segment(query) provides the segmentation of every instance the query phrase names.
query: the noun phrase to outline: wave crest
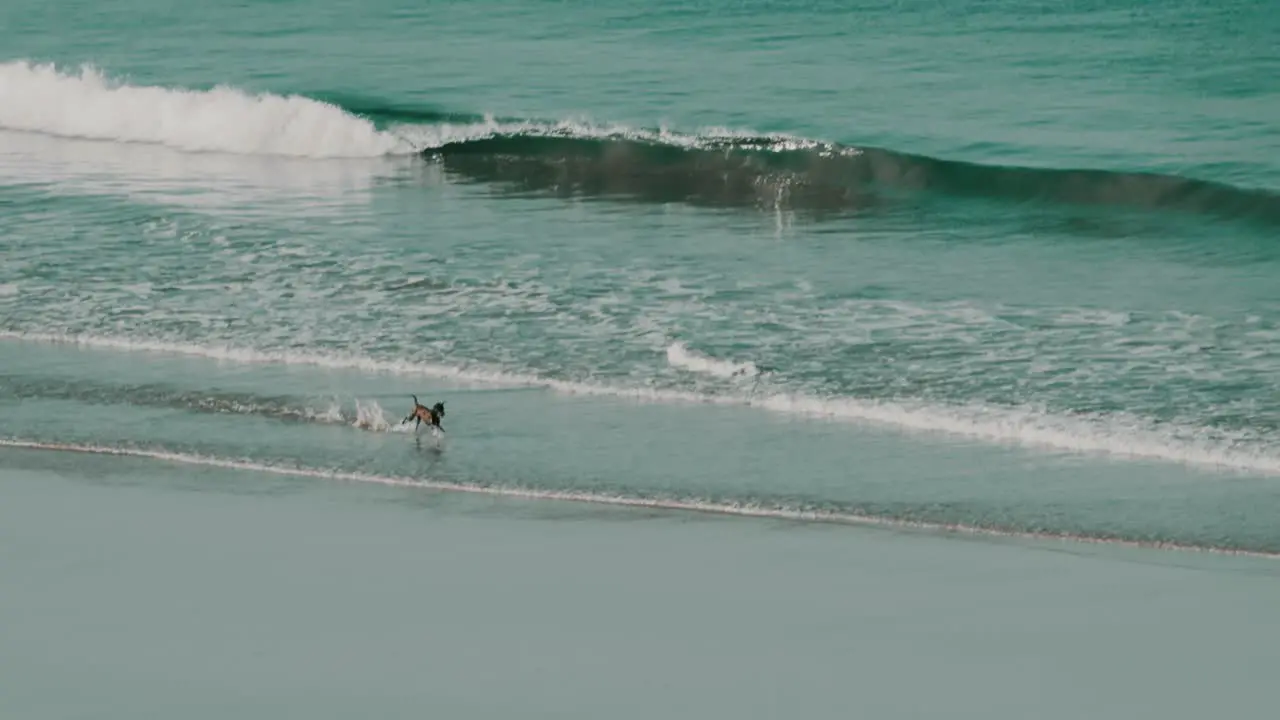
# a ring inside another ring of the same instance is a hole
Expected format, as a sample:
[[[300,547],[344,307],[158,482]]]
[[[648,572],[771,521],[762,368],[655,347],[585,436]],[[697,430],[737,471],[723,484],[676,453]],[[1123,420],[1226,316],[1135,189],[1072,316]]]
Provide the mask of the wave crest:
[[[356,116],[335,105],[296,95],[252,94],[223,85],[205,91],[134,85],[111,80],[95,67],[83,65],[78,72],[63,71],[54,65],[19,61],[0,63],[0,128],[72,138],[159,144],[180,150],[322,158],[373,157],[413,151],[405,140],[375,127],[371,121]]]

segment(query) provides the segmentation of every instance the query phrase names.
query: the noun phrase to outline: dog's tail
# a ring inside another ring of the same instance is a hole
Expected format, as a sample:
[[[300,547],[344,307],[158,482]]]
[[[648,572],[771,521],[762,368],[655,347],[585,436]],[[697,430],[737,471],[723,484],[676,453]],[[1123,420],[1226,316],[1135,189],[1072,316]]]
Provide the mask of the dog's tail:
[[[415,405],[414,411],[402,421],[402,424],[406,423],[414,419],[417,412],[417,408],[420,404],[417,399],[416,395],[411,395],[414,401]]]

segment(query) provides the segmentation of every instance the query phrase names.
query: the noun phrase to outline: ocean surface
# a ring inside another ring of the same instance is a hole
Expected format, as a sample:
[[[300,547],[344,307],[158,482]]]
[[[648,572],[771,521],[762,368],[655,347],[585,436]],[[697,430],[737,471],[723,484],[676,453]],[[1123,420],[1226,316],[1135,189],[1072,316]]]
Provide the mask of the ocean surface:
[[[244,716],[661,717],[844,716],[859,707],[845,676],[858,675],[871,717],[1196,717],[1261,713],[1280,629],[1263,611],[1280,598],[1280,13],[1263,0],[1060,2],[661,0],[651,3],[257,1],[233,4],[8,0],[0,8],[0,663],[0,714],[16,717]],[[414,396],[446,405],[443,435],[402,423]],[[101,603],[122,620],[66,624]],[[814,624],[797,637],[777,629],[807,613]],[[413,635],[453,617],[449,636]],[[401,578],[422,569],[455,582]]]

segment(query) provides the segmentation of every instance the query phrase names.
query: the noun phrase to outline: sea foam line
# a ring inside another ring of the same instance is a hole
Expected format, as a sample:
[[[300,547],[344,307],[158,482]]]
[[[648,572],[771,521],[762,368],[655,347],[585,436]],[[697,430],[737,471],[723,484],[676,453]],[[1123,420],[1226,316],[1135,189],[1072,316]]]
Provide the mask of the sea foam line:
[[[907,520],[848,512],[809,510],[749,503],[718,502],[693,498],[679,499],[607,494],[582,491],[541,489],[512,486],[489,486],[350,471],[283,466],[246,460],[237,460],[163,450],[38,441],[18,438],[0,438],[0,447],[29,450],[52,451],[141,458],[174,463],[315,479],[378,484],[388,486],[529,500],[567,502],[656,510],[678,511],[735,517],[863,526],[984,537],[1055,541],[1148,549],[1196,552],[1275,559],[1280,559],[1280,552],[1170,542],[1104,538],[1068,533],[1018,531],[959,524]]]
[[[111,80],[91,65],[72,73],[53,65],[18,61],[0,63],[0,128],[65,137],[158,144],[181,150],[323,158],[380,156],[414,151],[404,140],[332,104],[296,95],[252,94],[226,86],[203,90],[131,85]]]
[[[424,376],[459,382],[514,387],[538,387],[569,395],[607,397],[655,403],[682,403],[756,408],[782,414],[871,424],[891,429],[940,434],[995,444],[1172,463],[1250,473],[1280,476],[1280,456],[1232,446],[1230,439],[1186,440],[1144,425],[1140,420],[1109,416],[1066,417],[1027,409],[972,406],[910,406],[904,403],[841,397],[821,397],[767,390],[735,394],[711,394],[669,389],[626,387],[542,378],[535,375],[406,361],[387,361],[358,356],[338,356],[282,351],[275,351],[93,336],[0,331],[0,339],[75,345],[84,347],[174,354],[245,363],[304,365],[333,369]]]

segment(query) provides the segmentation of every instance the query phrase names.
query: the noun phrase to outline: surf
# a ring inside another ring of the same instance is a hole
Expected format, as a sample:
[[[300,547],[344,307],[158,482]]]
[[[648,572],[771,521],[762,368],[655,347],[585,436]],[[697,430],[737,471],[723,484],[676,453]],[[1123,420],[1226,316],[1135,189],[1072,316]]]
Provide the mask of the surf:
[[[566,395],[605,397],[660,404],[696,404],[755,409],[786,416],[866,424],[903,432],[941,435],[963,440],[1059,453],[1107,456],[1118,459],[1170,463],[1242,473],[1280,476],[1280,458],[1265,445],[1193,427],[1157,424],[1121,413],[1062,415],[1027,407],[980,405],[950,405],[806,394],[754,381],[739,389],[705,391],[566,380],[482,366],[452,366],[407,360],[387,361],[360,355],[335,355],[297,351],[273,351],[111,337],[26,333],[0,331],[0,340],[60,344],[115,351],[168,354],[250,364],[296,365],[384,374],[435,378],[470,387],[537,388]],[[698,361],[681,358],[677,349],[677,360],[718,374],[741,365],[707,358]],[[370,429],[387,422],[365,411],[356,418]]]

